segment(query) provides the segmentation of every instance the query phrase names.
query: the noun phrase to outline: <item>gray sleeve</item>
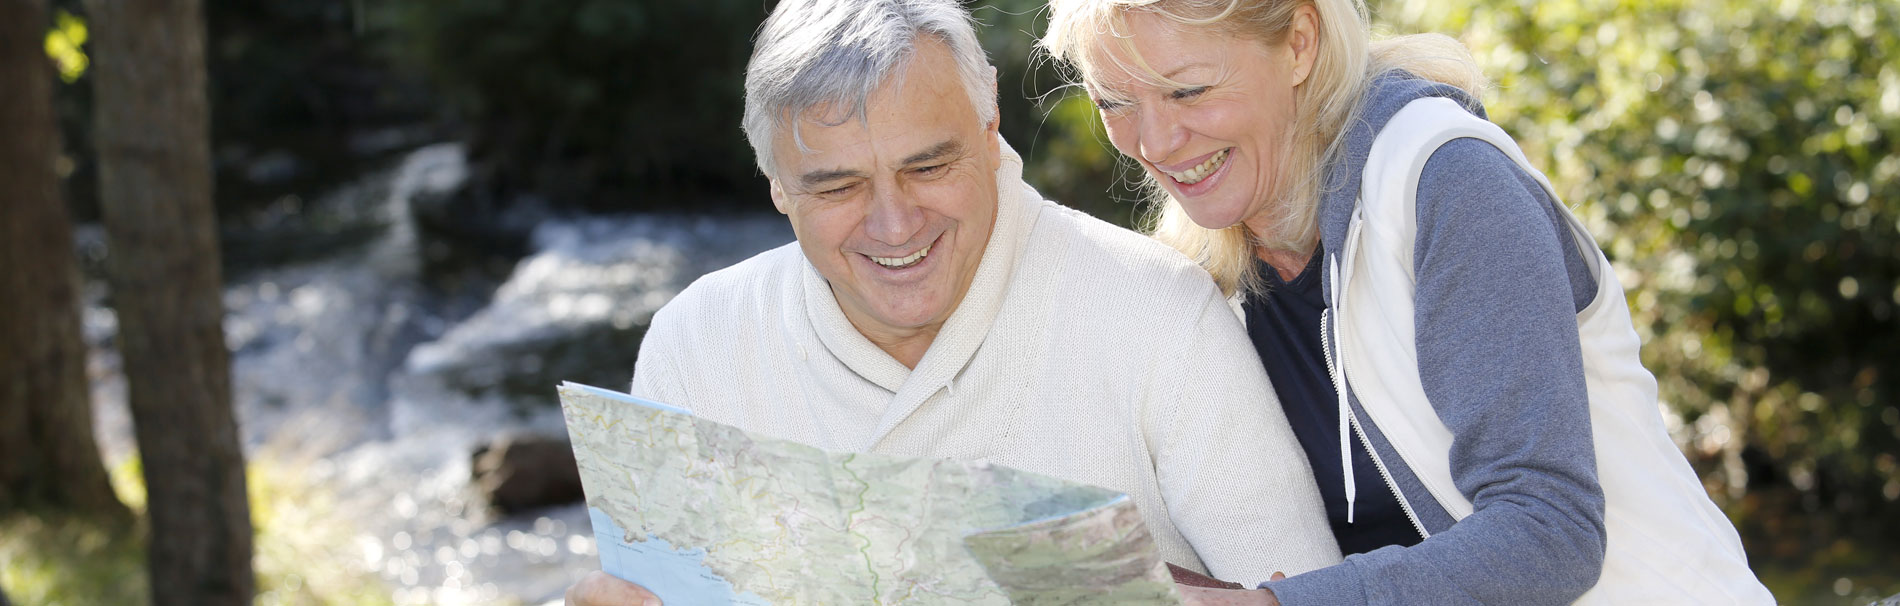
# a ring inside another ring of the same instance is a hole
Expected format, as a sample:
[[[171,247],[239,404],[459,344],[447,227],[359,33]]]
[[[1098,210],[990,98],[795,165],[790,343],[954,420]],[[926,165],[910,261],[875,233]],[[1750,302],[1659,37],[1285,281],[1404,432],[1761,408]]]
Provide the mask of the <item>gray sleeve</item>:
[[[1417,280],[1415,318],[1421,379],[1428,398],[1455,438],[1450,455],[1455,486],[1474,504],[1475,513],[1413,548],[1388,547],[1348,558],[1346,564],[1269,585],[1291,605],[1325,603],[1391,604],[1438,603],[1568,604],[1594,585],[1600,574],[1605,547],[1604,500],[1598,481],[1575,313],[1593,298],[1595,284],[1546,193],[1499,150],[1477,139],[1459,139],[1442,146],[1427,163],[1418,190],[1418,229],[1414,259]]]

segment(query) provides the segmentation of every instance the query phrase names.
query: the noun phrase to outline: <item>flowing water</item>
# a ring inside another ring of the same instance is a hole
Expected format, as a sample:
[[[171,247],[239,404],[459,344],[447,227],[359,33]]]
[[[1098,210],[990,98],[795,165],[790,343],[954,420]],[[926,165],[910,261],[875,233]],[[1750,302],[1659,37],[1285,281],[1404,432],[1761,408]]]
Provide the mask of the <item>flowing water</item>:
[[[418,149],[387,170],[363,177],[306,206],[300,212],[332,218],[341,232],[370,234],[280,263],[251,263],[243,251],[227,252],[227,275],[225,332],[231,350],[234,398],[243,444],[256,469],[291,470],[327,505],[315,528],[266,528],[266,532],[304,532],[359,573],[381,578],[398,604],[541,603],[558,600],[565,587],[597,564],[584,505],[557,506],[508,518],[490,514],[469,485],[470,453],[496,436],[525,433],[566,435],[552,388],[561,379],[625,388],[643,329],[653,312],[698,276],[793,239],[787,222],[764,205],[759,215],[542,216],[534,223],[526,256],[499,271],[484,271],[485,253],[464,254],[415,227],[411,202],[452,191],[468,176],[461,147],[447,143]],[[95,284],[86,314],[86,334],[96,348],[92,368],[100,441],[110,461],[122,461],[136,450],[111,340],[116,323]],[[294,235],[267,238],[278,248],[298,248]],[[101,238],[82,229],[81,242],[96,247]]]

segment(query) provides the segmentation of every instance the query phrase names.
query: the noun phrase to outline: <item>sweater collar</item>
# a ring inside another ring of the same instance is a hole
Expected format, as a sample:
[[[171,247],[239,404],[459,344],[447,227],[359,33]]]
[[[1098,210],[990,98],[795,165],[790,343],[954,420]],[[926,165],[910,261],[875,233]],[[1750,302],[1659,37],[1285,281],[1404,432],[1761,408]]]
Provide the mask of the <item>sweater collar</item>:
[[[954,313],[947,319],[915,369],[907,369],[855,329],[843,313],[827,281],[808,260],[803,265],[803,288],[808,317],[822,346],[859,376],[893,393],[893,398],[873,436],[865,436],[864,449],[874,444],[941,388],[954,389],[953,381],[968,364],[989,333],[1008,290],[1019,250],[1025,245],[1041,202],[1040,195],[1022,180],[1022,158],[1006,143],[1001,143],[1001,161],[997,170],[998,204],[994,225],[972,282]]]

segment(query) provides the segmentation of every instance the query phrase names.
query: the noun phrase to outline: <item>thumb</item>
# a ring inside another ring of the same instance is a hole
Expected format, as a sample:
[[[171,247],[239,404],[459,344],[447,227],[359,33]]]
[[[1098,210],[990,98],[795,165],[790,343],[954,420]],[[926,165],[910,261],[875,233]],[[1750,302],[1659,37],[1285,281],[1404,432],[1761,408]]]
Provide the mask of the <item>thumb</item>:
[[[1275,581],[1282,580],[1288,577],[1282,572],[1276,572],[1271,575],[1269,581]]]

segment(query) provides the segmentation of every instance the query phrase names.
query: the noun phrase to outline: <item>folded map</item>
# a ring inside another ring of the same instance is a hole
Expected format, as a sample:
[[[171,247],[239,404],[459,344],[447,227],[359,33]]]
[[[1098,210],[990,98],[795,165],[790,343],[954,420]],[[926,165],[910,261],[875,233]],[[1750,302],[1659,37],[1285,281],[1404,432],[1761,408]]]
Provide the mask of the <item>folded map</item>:
[[[768,604],[1177,604],[1180,598],[1133,503],[1121,493],[981,462],[833,452],[752,433],[695,416],[684,409],[569,382],[558,388],[585,490],[603,571],[649,588],[669,605]]]

